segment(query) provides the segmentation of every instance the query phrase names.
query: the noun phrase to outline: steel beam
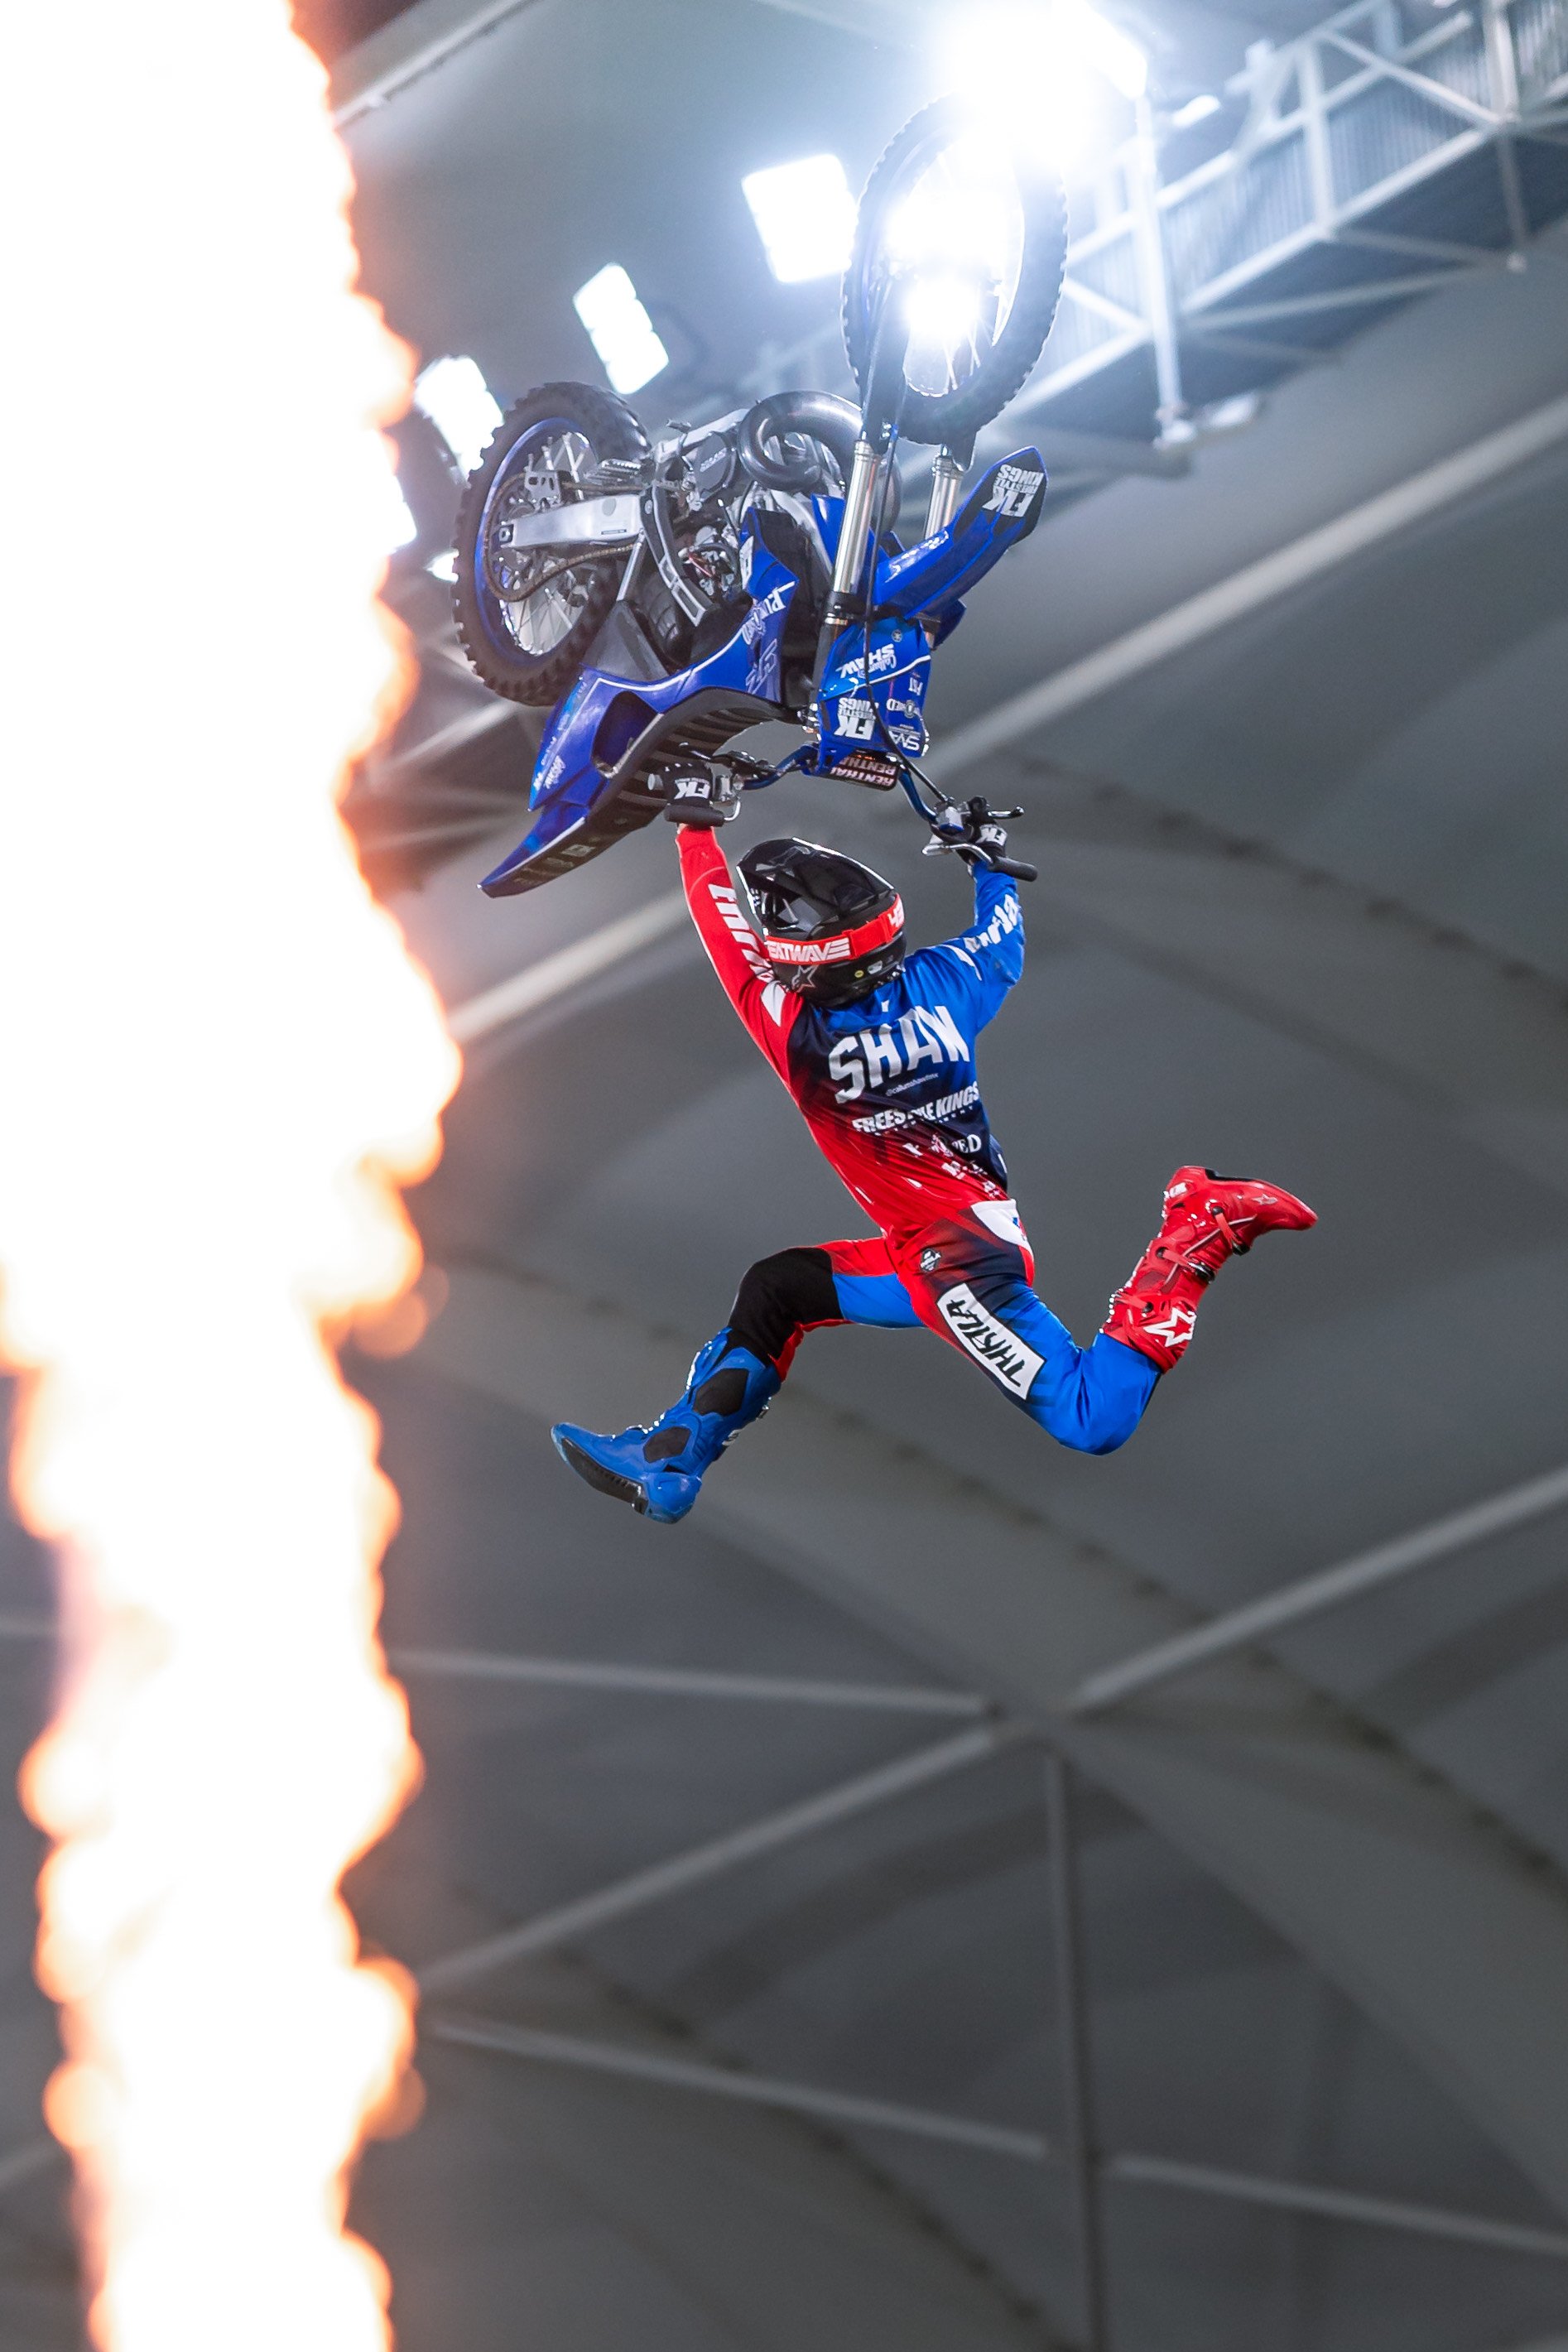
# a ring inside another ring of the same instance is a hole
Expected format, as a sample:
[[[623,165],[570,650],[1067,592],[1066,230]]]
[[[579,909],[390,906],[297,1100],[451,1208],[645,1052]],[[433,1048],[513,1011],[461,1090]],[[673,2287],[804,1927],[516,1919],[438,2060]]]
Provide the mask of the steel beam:
[[[558,2065],[800,2115],[842,2126],[896,2133],[1039,2165],[1060,2163],[1060,2152],[1039,2134],[663,2054],[642,2048],[521,2027],[500,2021],[443,2013],[426,2019],[423,2031],[441,2041],[544,2064]],[[1156,2188],[1426,2237],[1509,2254],[1558,2261],[1568,2260],[1568,2235],[1497,2218],[1439,2209],[1326,2185],[1291,2181],[1141,2154],[1126,2153],[1105,2157],[1100,2168],[1107,2184]]]
[[[489,34],[537,4],[535,0],[420,0],[377,34],[356,45],[337,65],[331,78],[334,127],[341,131],[350,127]]]
[[[1047,1749],[1045,1763],[1059,2060],[1064,2120],[1064,2154],[1070,2187],[1079,2262],[1080,2313],[1086,2352],[1110,2352],[1104,2233],[1100,2202],[1101,2160],[1098,2139],[1086,1958],[1081,1914],[1070,1769],[1059,1749]]]
[[[499,2021],[442,2013],[426,2021],[423,2030],[444,2041],[542,2063],[570,2066],[791,2112],[837,2124],[881,2129],[1037,2163],[1051,2161],[1053,2151],[1046,2139],[1035,2133],[664,2055],[645,2050],[523,2028]]]
[[[990,1757],[1018,1736],[1015,1727],[998,1722],[963,1732],[629,1875],[521,1924],[436,1959],[416,1972],[423,1993],[444,1993],[518,1961],[577,1942],[589,1933],[801,1839],[826,1830]]]
[[[446,1026],[458,1044],[468,1045],[533,1012],[681,929],[688,919],[684,894],[678,890],[659,897],[448,1010]]]
[[[1010,698],[937,742],[925,764],[931,775],[948,784],[981,761],[1006,750],[1263,606],[1323,575],[1568,440],[1568,396],[1563,396],[1468,446],[1251,564]]]
[[[1015,793],[1032,770],[1075,791],[1061,829],[1037,805],[1050,846],[1033,893],[1039,921],[1058,938],[1109,951],[1258,1024],[1392,1096],[1424,1118],[1558,1195],[1568,1195],[1568,1017],[1561,988],[1413,911],[1296,860],[1266,842],[1240,840],[1134,793],[1092,797],[1090,783],[1025,756],[991,784]]]
[[[1080,1717],[1097,1713],[1207,1662],[1251,1645],[1384,1587],[1416,1570],[1568,1507],[1568,1469],[1566,1465],[1449,1515],[1233,1611],[1087,1677],[1068,1697],[1068,1710]]]
[[[730,1673],[469,1652],[394,1649],[388,1662],[399,1675],[744,1702],[813,1706],[858,1711],[973,1718],[994,1713],[989,1701],[978,1695],[963,1691],[878,1685],[856,1685]]]
[[[1107,2180],[1236,2200],[1276,2210],[1394,2230],[1505,2252],[1556,2260],[1568,2259],[1568,2237],[1525,2224],[1451,2211],[1318,2184],[1299,2183],[1155,2157],[1121,2153],[1105,2160]]]

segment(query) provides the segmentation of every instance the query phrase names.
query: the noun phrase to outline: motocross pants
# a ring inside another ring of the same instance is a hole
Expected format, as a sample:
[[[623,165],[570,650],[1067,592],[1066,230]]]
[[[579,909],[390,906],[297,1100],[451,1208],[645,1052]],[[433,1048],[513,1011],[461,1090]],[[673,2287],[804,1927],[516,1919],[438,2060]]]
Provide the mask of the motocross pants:
[[[974,1360],[1039,1427],[1068,1448],[1100,1455],[1118,1449],[1138,1425],[1160,1375],[1150,1358],[1102,1331],[1087,1349],[1079,1346],[1028,1285],[1033,1259],[978,1225],[952,1221],[906,1237],[846,1241],[785,1250],[752,1266],[741,1283],[728,1327],[733,1341],[770,1363],[784,1376],[806,1330],[847,1323],[900,1329],[926,1327]]]

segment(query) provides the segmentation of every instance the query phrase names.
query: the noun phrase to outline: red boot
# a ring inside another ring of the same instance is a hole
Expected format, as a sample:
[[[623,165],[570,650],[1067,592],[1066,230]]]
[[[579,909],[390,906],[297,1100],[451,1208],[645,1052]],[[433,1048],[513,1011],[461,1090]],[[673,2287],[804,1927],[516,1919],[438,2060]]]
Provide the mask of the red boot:
[[[1103,1332],[1147,1355],[1163,1372],[1171,1370],[1186,1349],[1203,1294],[1219,1268],[1232,1255],[1245,1253],[1261,1234],[1270,1230],[1304,1230],[1316,1223],[1315,1213],[1289,1193],[1260,1181],[1221,1177],[1198,1166],[1184,1166],[1174,1172],[1164,1192],[1162,1228],[1124,1286],[1113,1295]]]

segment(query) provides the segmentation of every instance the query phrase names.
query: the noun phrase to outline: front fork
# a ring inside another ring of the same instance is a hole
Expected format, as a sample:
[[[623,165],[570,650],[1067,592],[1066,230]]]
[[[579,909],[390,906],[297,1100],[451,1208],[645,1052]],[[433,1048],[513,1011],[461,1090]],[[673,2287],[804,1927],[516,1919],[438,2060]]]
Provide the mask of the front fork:
[[[864,435],[856,442],[819,648],[816,676],[820,677],[829,643],[858,611],[863,591],[866,565],[875,559],[870,522],[879,501],[884,459],[891,457]],[[947,526],[958,509],[964,477],[973,454],[973,442],[960,451],[943,445],[934,459],[923,538],[929,541]]]
[[[882,452],[863,434],[855,446],[829,593],[819,643],[817,670],[819,677],[832,640],[854,614],[861,593],[866,565],[873,554],[868,546],[873,505],[881,481]]]

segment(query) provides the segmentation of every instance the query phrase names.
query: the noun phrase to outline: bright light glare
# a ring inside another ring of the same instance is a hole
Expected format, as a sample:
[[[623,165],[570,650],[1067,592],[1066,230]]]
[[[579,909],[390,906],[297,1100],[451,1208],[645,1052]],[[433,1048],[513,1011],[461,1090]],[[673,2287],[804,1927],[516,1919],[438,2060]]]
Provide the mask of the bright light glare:
[[[477,362],[469,356],[447,356],[429,363],[416,379],[414,402],[438,430],[466,475],[476,470],[489,441],[502,421],[501,413]]]
[[[1083,0],[1055,0],[1047,14],[1055,21],[1051,38],[1101,76],[1130,101],[1142,96],[1147,87],[1148,59],[1135,43]]]
[[[1062,173],[1071,174],[1085,165],[1091,153],[1126,134],[1125,112],[1117,122],[1117,105],[1142,98],[1148,82],[1147,58],[1138,46],[1083,0],[992,0],[945,18],[939,46],[939,68],[949,89],[970,99],[990,120],[1001,115]]]
[[[980,289],[973,278],[921,276],[912,283],[905,299],[906,314],[913,344],[933,346],[949,352],[954,352],[975,333],[980,315]]]
[[[56,1548],[64,1633],[53,1721],[24,1768],[24,1801],[49,1838],[37,1964],[65,2044],[45,2112],[75,2159],[93,2341],[109,2352],[386,2352],[386,2268],[344,2225],[350,2164],[377,2113],[390,2120],[412,2042],[411,1987],[389,1964],[363,1961],[339,1883],[408,1796],[418,1771],[405,1702],[377,1644],[378,1563],[396,1514],[371,1411],[341,1382],[332,1341],[356,1314],[391,1306],[419,1265],[397,1186],[428,1168],[457,1065],[430,987],[364,885],[336,806],[351,765],[401,705],[407,657],[376,593],[384,576],[390,449],[379,427],[405,403],[409,359],[355,288],[349,164],[331,130],[326,74],[274,0],[84,0],[8,13],[0,105],[0,215],[26,226],[6,248],[7,329],[51,364],[0,375],[0,637],[18,679],[0,797],[0,1349],[22,1374],[12,1476],[19,1510]],[[45,448],[103,449],[105,371],[113,373],[112,532],[135,561],[135,589],[104,602]],[[179,454],[179,529],[171,529],[170,452]]]
[[[927,173],[892,215],[885,236],[889,257],[906,269],[977,275],[999,284],[1006,273],[1016,207],[1010,170],[975,142],[963,142],[947,150],[943,173]]]
[[[772,273],[781,283],[798,283],[841,273],[849,259],[855,232],[857,206],[840,160],[836,154],[825,153],[751,173],[742,180],[742,190],[764,247]]]
[[[614,389],[623,394],[634,394],[668,366],[668,355],[625,268],[607,265],[576,292],[573,304],[592,341]]]
[[[1222,100],[1211,93],[1203,93],[1194,98],[1174,112],[1171,118],[1172,128],[1184,131],[1195,126],[1221,110]]]

